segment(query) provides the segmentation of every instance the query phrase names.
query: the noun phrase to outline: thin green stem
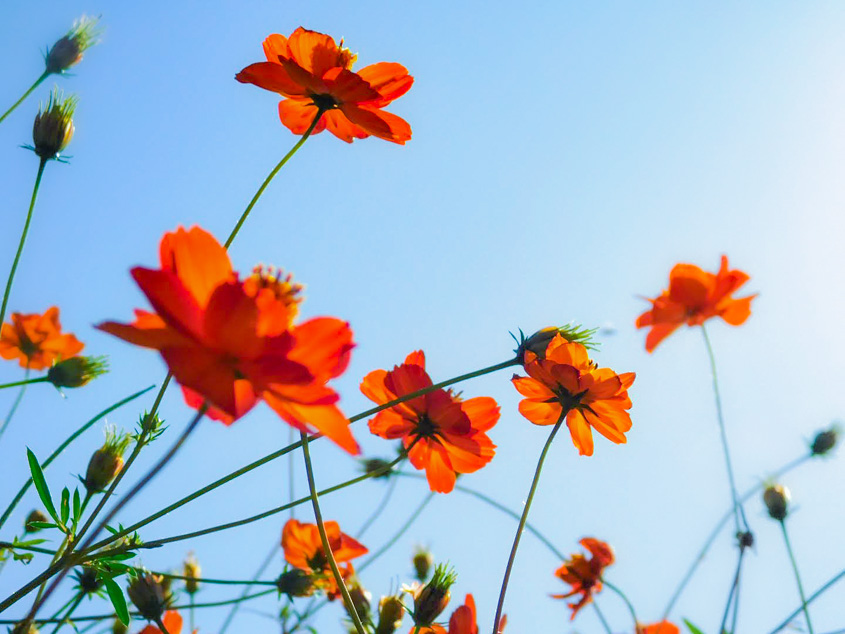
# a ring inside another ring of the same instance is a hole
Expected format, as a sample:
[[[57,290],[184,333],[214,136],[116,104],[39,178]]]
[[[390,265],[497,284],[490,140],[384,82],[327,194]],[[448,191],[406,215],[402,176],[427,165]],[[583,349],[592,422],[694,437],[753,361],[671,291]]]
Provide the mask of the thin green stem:
[[[526,524],[529,512],[542,470],[544,460],[553,441],[562,424],[566,412],[564,411],[552,430],[544,446],[537,464],[534,476],[524,508],[515,536],[502,583],[492,630],[492,634],[498,634],[508,583],[523,530]]]
[[[254,581],[260,578],[273,561],[280,547],[279,544],[274,544],[272,549],[268,555],[259,567],[253,577]],[[235,603],[226,618],[220,630],[219,634],[224,634],[234,619],[240,607],[241,603]],[[250,587],[245,587],[241,596],[242,597],[247,596]]]
[[[25,387],[28,385],[39,383],[48,382],[49,378],[46,376],[36,378],[23,380],[4,384],[0,384],[0,389],[2,389],[21,386]]]
[[[741,570],[745,549],[746,548],[740,546],[738,560],[734,577],[731,586],[721,622],[718,631],[720,634],[725,632],[725,626],[732,606],[738,590]]]
[[[21,236],[16,254],[8,277],[0,310],[0,324],[2,324],[5,317],[8,302],[14,278],[26,240],[33,213],[34,208],[42,177],[48,159],[42,158],[40,160],[36,178],[23,230]],[[16,384],[8,384],[11,386]]]
[[[386,508],[396,488],[399,481],[398,478],[391,477],[387,487],[387,489],[381,501],[372,514],[368,517],[355,536],[356,540],[360,540],[372,524],[379,518]]]
[[[189,606],[190,604],[189,612],[189,616],[190,630],[193,632],[195,629],[195,604],[194,593],[191,593],[189,597]]]
[[[625,604],[633,620],[635,631],[638,621],[637,616],[633,605],[624,592],[612,583],[603,578],[601,580],[604,585],[620,597]]]
[[[607,634],[613,634],[612,630],[608,622],[604,616],[595,599],[592,603],[595,611],[604,629]]]
[[[162,634],[170,634],[170,633],[166,628],[163,622],[163,620],[161,616],[159,616],[155,621],[157,626],[161,630]]]
[[[833,577],[823,585],[805,601],[802,601],[802,605],[796,609],[774,629],[769,634],[776,634],[788,626],[789,626],[793,619],[799,615],[805,608],[839,581],[845,577],[845,569]]]
[[[81,603],[86,593],[79,591],[73,600],[73,604],[68,609],[60,621],[56,625],[50,634],[56,634],[65,625],[71,623],[70,617],[72,614]]]
[[[155,386],[150,386],[127,397],[117,402],[100,412],[95,416],[84,424],[72,434],[45,460],[40,465],[43,470],[47,468],[73,441],[104,417],[113,411],[146,393]],[[0,527],[2,527],[26,492],[32,484],[31,477],[21,488],[15,497],[6,509],[0,519]]]
[[[741,515],[745,531],[750,531],[741,505],[737,491],[729,449],[721,399],[714,352],[705,326],[702,323],[701,327],[710,364],[717,415],[721,439],[731,491],[736,532],[738,534],[743,530],[740,521]]]
[[[24,396],[27,386],[26,382],[21,385],[21,388],[9,412],[0,427],[0,437],[1,439],[11,421]],[[31,368],[27,367],[25,373],[25,381],[28,381]]]
[[[227,249],[231,245],[250,213],[268,185],[279,171],[287,162],[300,148],[312,133],[325,111],[319,108],[316,115],[309,127],[300,139],[273,169],[265,179],[248,204],[223,246]]]
[[[303,456],[312,505],[323,550],[333,574],[337,586],[341,593],[345,606],[358,634],[367,634],[350,595],[336,561],[328,540],[319,504],[319,498],[314,478],[313,470],[306,433],[301,433],[300,438],[302,442]]]
[[[45,71],[23,94],[9,109],[0,116],[0,123],[24,101],[50,74],[49,72]]]
[[[800,597],[802,604],[802,608],[807,625],[809,634],[813,634],[813,629],[807,605],[807,601],[797,564],[785,524],[784,520],[780,520],[782,532],[794,574],[798,588]]]

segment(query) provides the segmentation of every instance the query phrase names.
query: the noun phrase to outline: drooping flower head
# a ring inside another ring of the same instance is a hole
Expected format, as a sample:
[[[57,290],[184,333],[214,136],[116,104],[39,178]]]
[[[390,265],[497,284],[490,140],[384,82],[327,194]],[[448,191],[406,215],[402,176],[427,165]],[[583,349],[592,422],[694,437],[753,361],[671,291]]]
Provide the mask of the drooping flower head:
[[[580,609],[592,600],[592,595],[602,590],[601,576],[605,567],[611,565],[615,559],[612,548],[605,542],[592,538],[582,538],[579,543],[590,553],[590,559],[581,554],[573,554],[554,574],[564,582],[572,587],[569,593],[552,595],[553,598],[563,599],[580,595],[577,601],[567,605],[573,610],[569,620],[573,620]]]
[[[525,397],[519,404],[519,412],[535,425],[554,425],[564,416],[574,444],[582,455],[590,456],[593,452],[592,428],[613,442],[619,444],[627,442],[625,434],[632,426],[628,411],[632,404],[627,392],[636,377],[631,372],[618,375],[608,368],[599,368],[589,359],[586,348],[579,343],[569,342],[559,334],[551,339],[542,359],[529,350],[525,352],[524,365],[527,377],[514,375],[512,381],[517,390]]]
[[[661,621],[661,622],[648,625],[637,624],[636,629],[636,634],[680,634],[680,630],[677,626],[666,620]]]
[[[12,313],[10,323],[3,323],[0,332],[0,357],[10,360],[18,359],[21,367],[37,371],[50,368],[55,362],[75,356],[83,349],[84,345],[71,333],[62,334],[58,308],[54,306],[48,309],[43,315]]]
[[[402,145],[411,138],[411,128],[405,120],[381,109],[409,91],[414,79],[401,64],[382,62],[365,67],[358,71],[350,70],[357,56],[327,35],[299,27],[288,37],[278,34],[271,35],[262,43],[267,61],[251,64],[236,75],[238,82],[249,83],[280,94],[284,99],[278,104],[281,122],[295,134],[303,134],[310,128],[319,111],[323,113],[312,132],[318,133],[325,129],[346,142],[372,135]]]
[[[491,461],[495,453],[495,446],[486,434],[499,420],[499,407],[493,398],[479,397],[463,400],[449,390],[438,389],[380,412],[369,422],[370,432],[386,439],[401,439],[413,466],[418,469],[425,469],[428,482],[432,491],[447,493],[454,488],[457,473],[473,473]],[[425,370],[425,356],[421,350],[408,355],[403,363],[390,371],[376,370],[364,377],[360,387],[365,396],[380,405],[431,386],[433,382]]]
[[[299,522],[295,519],[289,519],[283,529],[281,543],[286,561],[292,566],[309,574],[314,585],[324,590],[330,598],[336,597],[339,591],[330,567],[329,561],[321,541],[317,524]],[[324,526],[332,553],[344,579],[350,578],[354,573],[351,560],[367,553],[368,549],[350,536],[341,532],[337,522],[327,521]]]
[[[718,316],[731,325],[737,326],[743,324],[750,315],[750,305],[756,294],[740,298],[731,297],[750,277],[740,270],[728,270],[728,258],[722,255],[720,270],[715,274],[707,272],[692,264],[676,264],[670,273],[669,287],[656,298],[647,300],[652,303],[651,309],[640,315],[636,322],[637,328],[651,328],[646,338],[646,350],[651,353],[656,346],[683,324],[690,326],[701,325],[710,318]]]
[[[301,431],[320,431],[350,453],[358,453],[358,447],[348,427],[348,421],[336,406],[339,396],[325,383],[345,371],[353,344],[349,324],[332,317],[315,318],[294,326],[300,287],[277,271],[258,268],[244,281],[234,272],[225,249],[209,233],[198,227],[165,234],[160,247],[161,269],[133,268],[132,274],[156,312],[137,310],[134,324],[104,322],[97,327],[129,342],[158,350],[185,392],[187,403],[195,408],[206,402],[210,407],[209,416],[228,424],[246,414],[261,398],[288,423]]]

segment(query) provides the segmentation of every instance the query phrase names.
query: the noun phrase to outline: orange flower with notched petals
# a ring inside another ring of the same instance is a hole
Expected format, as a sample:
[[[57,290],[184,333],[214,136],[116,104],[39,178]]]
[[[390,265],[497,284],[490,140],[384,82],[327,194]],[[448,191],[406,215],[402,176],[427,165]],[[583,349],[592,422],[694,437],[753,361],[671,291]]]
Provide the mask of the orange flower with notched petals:
[[[661,622],[649,625],[645,625],[637,624],[636,629],[636,634],[680,634],[680,630],[677,626],[666,620],[661,621]]]
[[[571,586],[571,591],[564,594],[550,595],[554,598],[564,599],[581,594],[579,601],[567,605],[573,610],[569,620],[573,620],[580,609],[592,600],[592,595],[602,590],[601,578],[604,568],[614,563],[615,558],[612,548],[606,543],[594,538],[582,538],[579,543],[592,554],[589,559],[581,554],[574,554],[555,572],[555,576]]]
[[[137,310],[134,324],[103,323],[96,327],[136,345],[157,349],[186,393],[187,404],[197,407],[204,402],[210,405],[209,416],[228,424],[246,414],[261,398],[288,423],[301,431],[318,430],[349,452],[358,453],[358,447],[348,427],[348,421],[336,405],[339,396],[325,383],[345,370],[353,343],[348,323],[329,317],[315,318],[298,325],[292,324],[298,312],[298,287],[277,271],[258,268],[244,281],[234,272],[225,249],[209,233],[198,227],[165,234],[160,247],[161,269],[133,268],[132,274],[156,312]]]
[[[162,618],[162,622],[168,633],[169,634],[181,634],[183,624],[183,620],[180,614],[175,611],[167,611]],[[161,630],[154,625],[150,624],[145,627],[139,634],[163,634]]]
[[[652,308],[639,316],[636,322],[637,328],[651,327],[646,339],[646,351],[651,352],[667,337],[683,324],[690,326],[701,325],[710,318],[718,316],[731,325],[737,326],[743,324],[750,315],[750,305],[756,294],[740,298],[732,298],[733,293],[748,281],[749,275],[739,270],[728,270],[728,258],[723,255],[718,273],[714,274],[704,271],[696,265],[680,263],[674,266],[670,273],[669,288],[656,298],[647,300],[652,303]]]
[[[625,433],[633,426],[628,411],[632,404],[627,392],[636,377],[633,372],[618,374],[607,368],[599,368],[588,357],[586,348],[581,344],[567,341],[564,337],[557,335],[548,344],[543,359],[526,350],[524,367],[529,376],[525,377],[514,375],[512,381],[517,390],[525,397],[519,404],[519,412],[535,425],[555,425],[565,416],[572,439],[580,454],[589,456],[593,454],[592,428],[616,444],[626,443]]]
[[[465,603],[457,608],[450,617],[448,630],[440,625],[435,624],[429,627],[424,627],[419,630],[420,634],[478,634],[479,630],[477,624],[476,605],[472,594],[466,594]],[[503,633],[507,618],[504,615],[500,620],[498,632]],[[415,625],[408,634],[414,634],[416,627]]]
[[[493,398],[479,397],[463,400],[449,390],[438,389],[380,412],[369,423],[370,432],[386,439],[402,439],[410,461],[416,469],[425,469],[428,482],[432,491],[448,493],[454,488],[457,473],[471,473],[480,469],[492,460],[495,453],[495,446],[485,432],[492,428],[499,420],[499,407]],[[376,370],[364,377],[360,387],[365,396],[377,404],[384,404],[432,385],[432,381],[425,369],[425,356],[421,350],[408,355],[404,363],[390,371]]]
[[[0,357],[10,360],[18,359],[21,367],[37,371],[48,369],[56,362],[77,355],[85,346],[71,333],[62,334],[58,307],[52,306],[43,315],[31,314],[11,313],[11,323],[4,323],[0,329]]]
[[[312,575],[315,585],[325,590],[329,598],[335,598],[339,592],[320,538],[317,524],[299,522],[295,519],[289,519],[283,529],[281,543],[286,561],[292,566]],[[350,561],[369,552],[367,548],[350,536],[341,532],[338,523],[334,521],[326,521],[324,525],[330,548],[344,580],[353,576],[354,570]]]
[[[337,137],[347,142],[372,135],[402,145],[411,138],[411,128],[405,120],[381,109],[409,91],[414,80],[405,67],[397,63],[382,62],[365,67],[356,72],[350,70],[357,57],[330,36],[299,27],[288,37],[275,33],[264,40],[263,46],[267,61],[250,65],[236,75],[236,79],[278,93],[286,98],[278,104],[281,122],[295,134],[305,134],[319,113],[323,112],[312,133],[318,133],[326,128]]]

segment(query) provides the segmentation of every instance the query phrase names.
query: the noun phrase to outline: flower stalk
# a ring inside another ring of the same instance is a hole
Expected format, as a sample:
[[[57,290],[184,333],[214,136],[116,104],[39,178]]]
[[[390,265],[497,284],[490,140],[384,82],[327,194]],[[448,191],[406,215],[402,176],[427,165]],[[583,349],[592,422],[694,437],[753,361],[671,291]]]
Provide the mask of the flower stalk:
[[[784,519],[779,520],[779,521],[793,571],[797,585],[804,615],[806,621],[809,634],[814,634],[811,620],[808,608],[808,603],[798,568],[796,559],[793,551]]]

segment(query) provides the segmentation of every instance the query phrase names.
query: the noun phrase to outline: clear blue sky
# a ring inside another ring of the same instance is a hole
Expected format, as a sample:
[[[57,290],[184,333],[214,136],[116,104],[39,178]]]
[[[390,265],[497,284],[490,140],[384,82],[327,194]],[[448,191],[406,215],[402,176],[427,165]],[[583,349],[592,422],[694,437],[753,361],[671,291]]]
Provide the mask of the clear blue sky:
[[[127,274],[133,264],[154,265],[162,232],[197,222],[223,239],[267,172],[297,139],[278,122],[275,95],[234,81],[236,71],[262,58],[261,41],[272,32],[288,34],[300,25],[344,38],[362,65],[399,61],[417,78],[412,90],[389,108],[412,123],[414,137],[404,148],[374,138],[347,145],[325,133],[311,139],[268,189],[231,251],[242,272],[259,262],[282,266],[307,285],[306,316],[330,314],[350,320],[358,343],[350,368],[337,385],[348,415],[368,407],[356,386],[366,372],[399,363],[410,350],[425,349],[432,375],[440,379],[504,360],[512,348],[508,332],[570,321],[613,328],[596,359],[618,371],[635,371],[633,426],[627,447],[597,439],[595,457],[582,459],[563,435],[553,447],[530,518],[563,552],[576,552],[578,538],[594,535],[615,545],[618,560],[606,576],[628,593],[644,621],[655,621],[695,552],[729,501],[704,346],[697,331],[681,331],[648,356],[633,321],[679,260],[716,270],[721,253],[752,276],[746,289],[760,293],[746,326],[712,326],[738,483],[745,489],[802,452],[804,439],[843,414],[843,160],[845,153],[845,7],[838,3],[536,3],[446,2],[150,2],[139,4],[47,0],[3,6],[0,33],[0,109],[13,102],[43,69],[39,51],[59,37],[79,14],[102,14],[103,40],[59,86],[80,96],[71,165],[49,164],[10,308],[29,313],[60,305],[64,325],[87,343],[87,353],[111,355],[112,373],[63,400],[48,387],[31,389],[0,447],[0,500],[12,496],[25,469],[25,444],[43,457],[76,426],[116,398],[162,379],[165,369],[157,354],[129,346],[90,327],[105,318],[129,319],[133,308],[147,305]],[[489,629],[515,522],[458,493],[441,497],[363,580],[377,597],[409,579],[412,545],[426,544],[460,573],[454,596],[475,593],[482,631]],[[207,421],[174,464],[120,516],[125,524],[288,442],[289,428],[263,405],[230,429]],[[786,479],[798,509],[788,522],[805,585],[811,591],[845,567],[840,496],[845,466],[837,459],[809,464]],[[500,448],[491,466],[461,481],[520,511],[546,432],[522,419],[506,372],[463,385],[466,396],[491,395],[502,404],[502,420],[490,435]],[[799,603],[779,531],[755,498],[746,508],[758,541],[744,571],[740,632],[768,632]],[[590,609],[570,625],[566,606],[547,597],[565,587],[552,576],[560,563],[527,534],[517,561],[506,607],[513,632],[599,632],[601,627]],[[258,513],[288,499],[288,464],[281,460],[149,527],[141,536],[154,539]],[[284,517],[143,554],[149,568],[175,567],[192,547],[209,577],[248,578],[280,535]],[[0,126],[4,226],[0,266],[10,266],[38,161],[18,145],[28,143],[37,100],[46,98],[52,79]],[[676,611],[710,632],[717,630],[736,556],[728,533],[722,536]],[[325,515],[354,532],[383,494],[382,482],[324,499]],[[401,482],[390,511],[363,541],[377,548],[425,497],[424,483]],[[47,473],[55,489],[82,471],[102,436],[93,429]],[[317,443],[317,480],[326,486],[356,474],[357,464],[332,446]],[[842,627],[843,583],[811,607],[817,633]],[[158,452],[191,416],[172,389],[162,409],[171,427]],[[616,633],[632,630],[624,605],[608,592],[598,598]],[[36,571],[9,565],[0,579],[4,597]],[[368,455],[389,455],[393,448],[358,425],[356,433]],[[274,630],[261,613],[244,611],[233,632]],[[128,429],[150,399],[108,418]],[[226,610],[210,610],[200,617],[201,632],[215,632]],[[320,631],[338,631],[336,604],[318,620]],[[231,588],[205,588],[201,600],[231,597]],[[16,364],[0,365],[0,381],[20,378]],[[9,524],[17,527],[36,500],[30,496]],[[12,402],[12,390],[0,395],[0,412]],[[268,614],[279,605],[269,600],[255,607]],[[155,458],[152,452],[140,461],[136,476]],[[305,491],[299,457],[296,490]]]

